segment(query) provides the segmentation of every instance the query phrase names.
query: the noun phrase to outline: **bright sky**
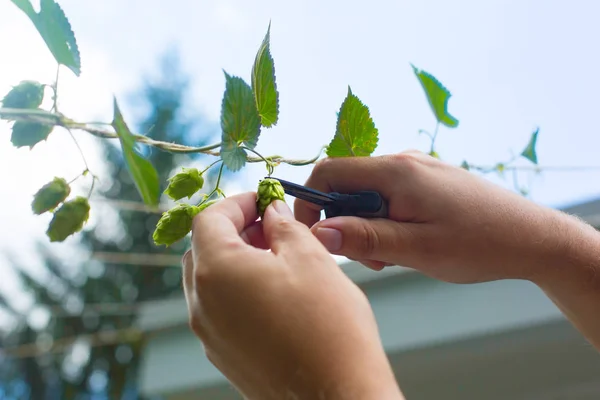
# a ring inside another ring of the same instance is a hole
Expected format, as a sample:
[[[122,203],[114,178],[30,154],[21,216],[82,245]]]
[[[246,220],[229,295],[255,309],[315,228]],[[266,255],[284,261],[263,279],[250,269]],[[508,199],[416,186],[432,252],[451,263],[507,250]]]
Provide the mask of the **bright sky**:
[[[461,121],[458,130],[441,129],[437,146],[442,158],[458,164],[464,159],[487,166],[523,150],[534,127],[539,126],[538,157],[542,165],[559,166],[600,165],[597,159],[600,137],[595,120],[598,108],[600,58],[595,50],[600,28],[596,21],[600,3],[588,0],[560,1],[536,0],[470,0],[332,1],[305,0],[301,2],[225,0],[202,1],[116,0],[90,1],[60,0],[76,34],[82,57],[82,76],[77,79],[65,68],[61,71],[60,106],[65,115],[81,120],[111,120],[112,94],[119,96],[126,120],[130,110],[121,96],[139,87],[141,75],[155,69],[159,55],[172,45],[181,49],[185,69],[193,78],[195,107],[217,123],[224,86],[223,70],[249,80],[253,59],[271,19],[271,45],[280,93],[280,122],[275,129],[264,130],[257,150],[266,155],[275,153],[294,158],[310,158],[334,135],[336,114],[349,86],[369,107],[381,137],[377,154],[392,153],[412,148],[427,149],[427,140],[417,135],[419,129],[433,130],[434,120],[420,86],[410,67],[410,62],[438,77],[452,92],[449,111]],[[31,151],[11,147],[9,130],[4,122],[0,127],[0,168],[3,180],[0,189],[1,248],[15,252],[28,244],[34,236],[43,236],[49,217],[33,216],[30,209],[31,194],[55,176],[74,177],[84,168],[77,151],[63,131]],[[0,66],[0,96],[23,78],[51,82],[55,75],[55,63],[31,23],[10,1],[0,2],[0,40],[4,54]],[[584,172],[548,172],[534,180],[532,199],[553,206],[582,201],[599,194],[599,170]],[[310,167],[279,167],[275,176],[302,183],[310,172]],[[261,164],[247,167],[244,190],[253,189],[266,170]],[[101,160],[94,160],[89,141],[81,140],[96,173],[101,173]],[[9,279],[0,279],[0,290],[7,289]],[[92,223],[99,218],[92,210]]]

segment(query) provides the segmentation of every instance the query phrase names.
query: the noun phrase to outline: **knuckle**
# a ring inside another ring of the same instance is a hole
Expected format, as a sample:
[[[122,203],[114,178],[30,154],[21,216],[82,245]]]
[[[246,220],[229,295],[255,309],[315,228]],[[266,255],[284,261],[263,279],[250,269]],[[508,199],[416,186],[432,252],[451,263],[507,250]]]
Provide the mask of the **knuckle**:
[[[196,268],[193,275],[194,281],[196,288],[203,287],[207,285],[210,282],[211,278],[211,274],[209,269],[205,268]]]
[[[331,163],[333,159],[328,157],[326,157],[316,162],[314,168],[313,167],[313,172],[316,173],[322,170],[323,169],[327,169],[327,168]]]
[[[360,225],[358,238],[360,238],[359,243],[356,244],[357,248],[359,248],[362,256],[367,258],[373,254],[380,247],[381,243],[381,239],[379,234],[369,223],[365,223]]]
[[[217,365],[217,361],[213,351],[208,346],[204,345],[204,350],[205,356],[211,364],[215,365],[216,366]]]
[[[275,229],[280,233],[284,235],[288,235],[293,233],[297,231],[300,227],[300,223],[296,221],[289,220],[283,219],[279,219],[276,223]],[[304,227],[304,225],[301,226]]]
[[[396,154],[390,156],[395,166],[399,168],[408,172],[412,171],[419,166],[422,162],[422,153],[418,152],[405,152]]]
[[[193,274],[193,277],[198,296],[201,296],[204,291],[212,286],[218,285],[220,280],[223,276],[223,272],[224,268],[239,262],[240,256],[245,246],[245,242],[232,238],[222,238],[219,242],[217,251],[208,250],[206,254],[200,252],[197,257]],[[203,290],[198,289],[203,287]]]
[[[188,325],[191,330],[196,336],[201,337],[203,336],[203,332],[201,328],[201,326],[200,317],[195,313],[190,313],[188,319]]]

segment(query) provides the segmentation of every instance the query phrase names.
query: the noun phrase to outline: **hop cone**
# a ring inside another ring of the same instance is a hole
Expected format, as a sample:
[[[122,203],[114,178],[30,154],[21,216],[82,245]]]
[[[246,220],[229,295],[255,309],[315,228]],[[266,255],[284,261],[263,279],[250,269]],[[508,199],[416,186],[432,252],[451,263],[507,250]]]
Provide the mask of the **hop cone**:
[[[153,239],[156,245],[164,245],[169,246],[186,236],[191,231],[193,218],[203,209],[207,207],[205,204],[203,208],[182,203],[164,213],[158,222],[155,230],[153,234]]]
[[[284,198],[285,193],[283,188],[281,184],[278,180],[274,179],[267,178],[259,182],[257,194],[257,206],[259,214],[262,218],[266,209],[270,203],[276,200],[280,200],[285,201]]]
[[[44,88],[42,84],[34,81],[23,81],[11,89],[2,100],[3,107],[8,108],[34,109],[39,107],[43,101],[44,93]]]
[[[38,143],[43,140],[46,140],[53,129],[53,125],[42,124],[37,122],[23,121],[17,121],[13,124],[11,141],[16,148],[28,146],[32,148]]]
[[[51,242],[62,242],[69,236],[81,230],[89,217],[90,206],[87,199],[84,197],[79,196],[74,199],[66,202],[56,211],[47,231],[47,235],[50,239]]]
[[[34,214],[39,215],[55,208],[69,196],[71,189],[65,179],[56,177],[52,181],[46,184],[34,195],[34,199],[31,206]]]
[[[174,200],[179,200],[184,197],[191,198],[197,191],[201,189],[204,183],[204,179],[199,171],[195,168],[182,168],[182,172],[178,173],[169,179],[169,184],[164,193]]]

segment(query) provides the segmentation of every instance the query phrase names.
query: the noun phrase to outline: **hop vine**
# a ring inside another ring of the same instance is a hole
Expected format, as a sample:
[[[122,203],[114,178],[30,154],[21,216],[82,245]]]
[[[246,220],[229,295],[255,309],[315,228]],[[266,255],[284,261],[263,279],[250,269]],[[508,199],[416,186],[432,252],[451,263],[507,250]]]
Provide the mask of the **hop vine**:
[[[92,186],[86,196],[72,194],[71,183],[58,176],[37,191],[32,202],[32,212],[37,215],[52,212],[53,216],[46,233],[51,242],[60,242],[81,231],[88,221],[91,209],[88,201],[98,177],[91,172],[73,131],[82,131],[107,140],[118,139],[129,172],[138,190],[141,199],[148,207],[158,208],[162,192],[177,204],[162,214],[153,233],[155,245],[169,246],[185,237],[190,231],[194,217],[226,195],[221,188],[221,178],[224,167],[233,172],[241,171],[248,163],[264,163],[269,177],[281,163],[295,166],[305,166],[313,164],[320,159],[324,149],[326,157],[370,157],[379,145],[379,132],[368,108],[350,86],[338,109],[336,122],[331,125],[334,132],[328,144],[319,149],[317,155],[309,159],[293,159],[278,155],[264,156],[256,151],[256,146],[279,122],[280,106],[274,59],[271,53],[271,22],[250,67],[251,82],[247,83],[240,76],[224,71],[224,89],[220,112],[221,142],[202,147],[158,141],[144,135],[131,132],[115,98],[113,102],[113,121],[105,124],[113,129],[99,129],[98,125],[75,121],[62,114],[57,108],[58,80],[49,84],[26,79],[19,82],[3,97],[0,117],[12,126],[11,142],[13,146],[33,148],[50,137],[58,129],[67,130],[78,147],[86,167],[79,177],[92,177]],[[78,77],[81,72],[81,58],[75,35],[63,10],[55,0],[42,0],[40,12],[35,12],[29,0],[11,0],[31,21],[57,62],[57,68],[65,67]],[[435,143],[441,128],[456,129],[459,125],[459,119],[449,112],[450,91],[432,74],[411,64],[412,70],[420,85],[435,119],[434,132],[423,130],[418,131],[430,138],[429,155],[440,159]],[[154,166],[137,149],[138,144],[155,147],[160,150],[177,153],[201,153],[213,156],[217,159],[209,165],[184,168],[165,182],[160,182]],[[460,166],[468,170],[484,173],[504,173],[518,159],[522,157],[538,167],[537,143],[539,127],[532,132],[526,145],[518,155],[507,161],[494,163],[492,167],[474,165],[465,160]],[[267,206],[274,200],[284,200],[284,192],[278,180],[267,178],[259,182],[257,190],[257,213],[262,216]],[[215,186],[196,204],[186,203],[205,186],[204,173],[218,166],[219,172]],[[47,88],[53,93],[51,109],[41,109]]]

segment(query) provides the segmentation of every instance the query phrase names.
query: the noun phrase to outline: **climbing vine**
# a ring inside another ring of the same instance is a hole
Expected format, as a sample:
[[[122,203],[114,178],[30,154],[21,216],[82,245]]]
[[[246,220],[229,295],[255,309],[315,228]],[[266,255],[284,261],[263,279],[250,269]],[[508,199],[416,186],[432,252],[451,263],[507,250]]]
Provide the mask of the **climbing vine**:
[[[233,172],[241,171],[248,163],[264,163],[269,176],[282,163],[297,166],[312,165],[323,156],[330,157],[368,157],[377,149],[380,134],[367,107],[349,86],[345,97],[339,107],[334,135],[315,157],[307,160],[287,158],[279,155],[263,156],[255,150],[263,131],[275,127],[279,120],[279,94],[276,80],[275,65],[270,46],[271,23],[258,49],[251,70],[251,82],[247,81],[224,70],[225,89],[222,100],[220,117],[221,139],[219,143],[201,147],[158,141],[144,135],[131,132],[120,110],[117,98],[113,99],[113,120],[104,124],[78,122],[61,113],[57,106],[58,86],[58,72],[63,66],[78,77],[81,73],[81,58],[74,33],[64,12],[56,0],[40,0],[40,12],[35,11],[29,0],[11,0],[31,21],[57,62],[56,82],[47,83],[25,80],[18,83],[3,97],[0,118],[12,125],[11,143],[17,148],[26,147],[32,149],[58,129],[67,130],[79,148],[73,131],[83,131],[101,138],[118,140],[129,172],[138,190],[141,199],[148,207],[158,207],[161,194],[161,183],[154,167],[138,150],[139,145],[151,146],[164,151],[179,153],[204,153],[215,157],[215,161],[204,167],[184,168],[167,181],[163,193],[179,204],[165,212],[157,224],[153,237],[156,244],[169,246],[186,236],[190,230],[193,217],[225,195],[221,188],[221,177],[224,167]],[[80,231],[88,220],[91,207],[88,202],[98,177],[90,171],[82,151],[82,156],[86,167],[77,178],[91,178],[91,186],[88,194],[74,195],[70,185],[74,182],[58,176],[45,185],[33,196],[32,210],[36,215],[52,212],[53,216],[46,233],[51,242],[60,242]],[[422,130],[418,131],[431,139],[427,154],[439,158],[435,145],[441,129],[457,129],[460,121],[448,111],[451,92],[430,73],[412,65],[413,73],[420,84],[436,122],[433,132]],[[481,172],[502,172],[519,158],[524,158],[537,167],[538,161],[536,150],[539,128],[530,134],[528,144],[518,155],[505,162],[498,162],[492,167],[482,167],[463,161],[462,168]],[[204,187],[204,175],[210,168],[219,168],[218,178],[214,187],[195,204],[185,202]],[[270,191],[266,196],[272,199],[284,196],[271,180],[259,184],[259,192]],[[47,109],[40,108],[48,91],[52,94],[52,106]],[[257,206],[262,214],[266,206],[263,199]]]

